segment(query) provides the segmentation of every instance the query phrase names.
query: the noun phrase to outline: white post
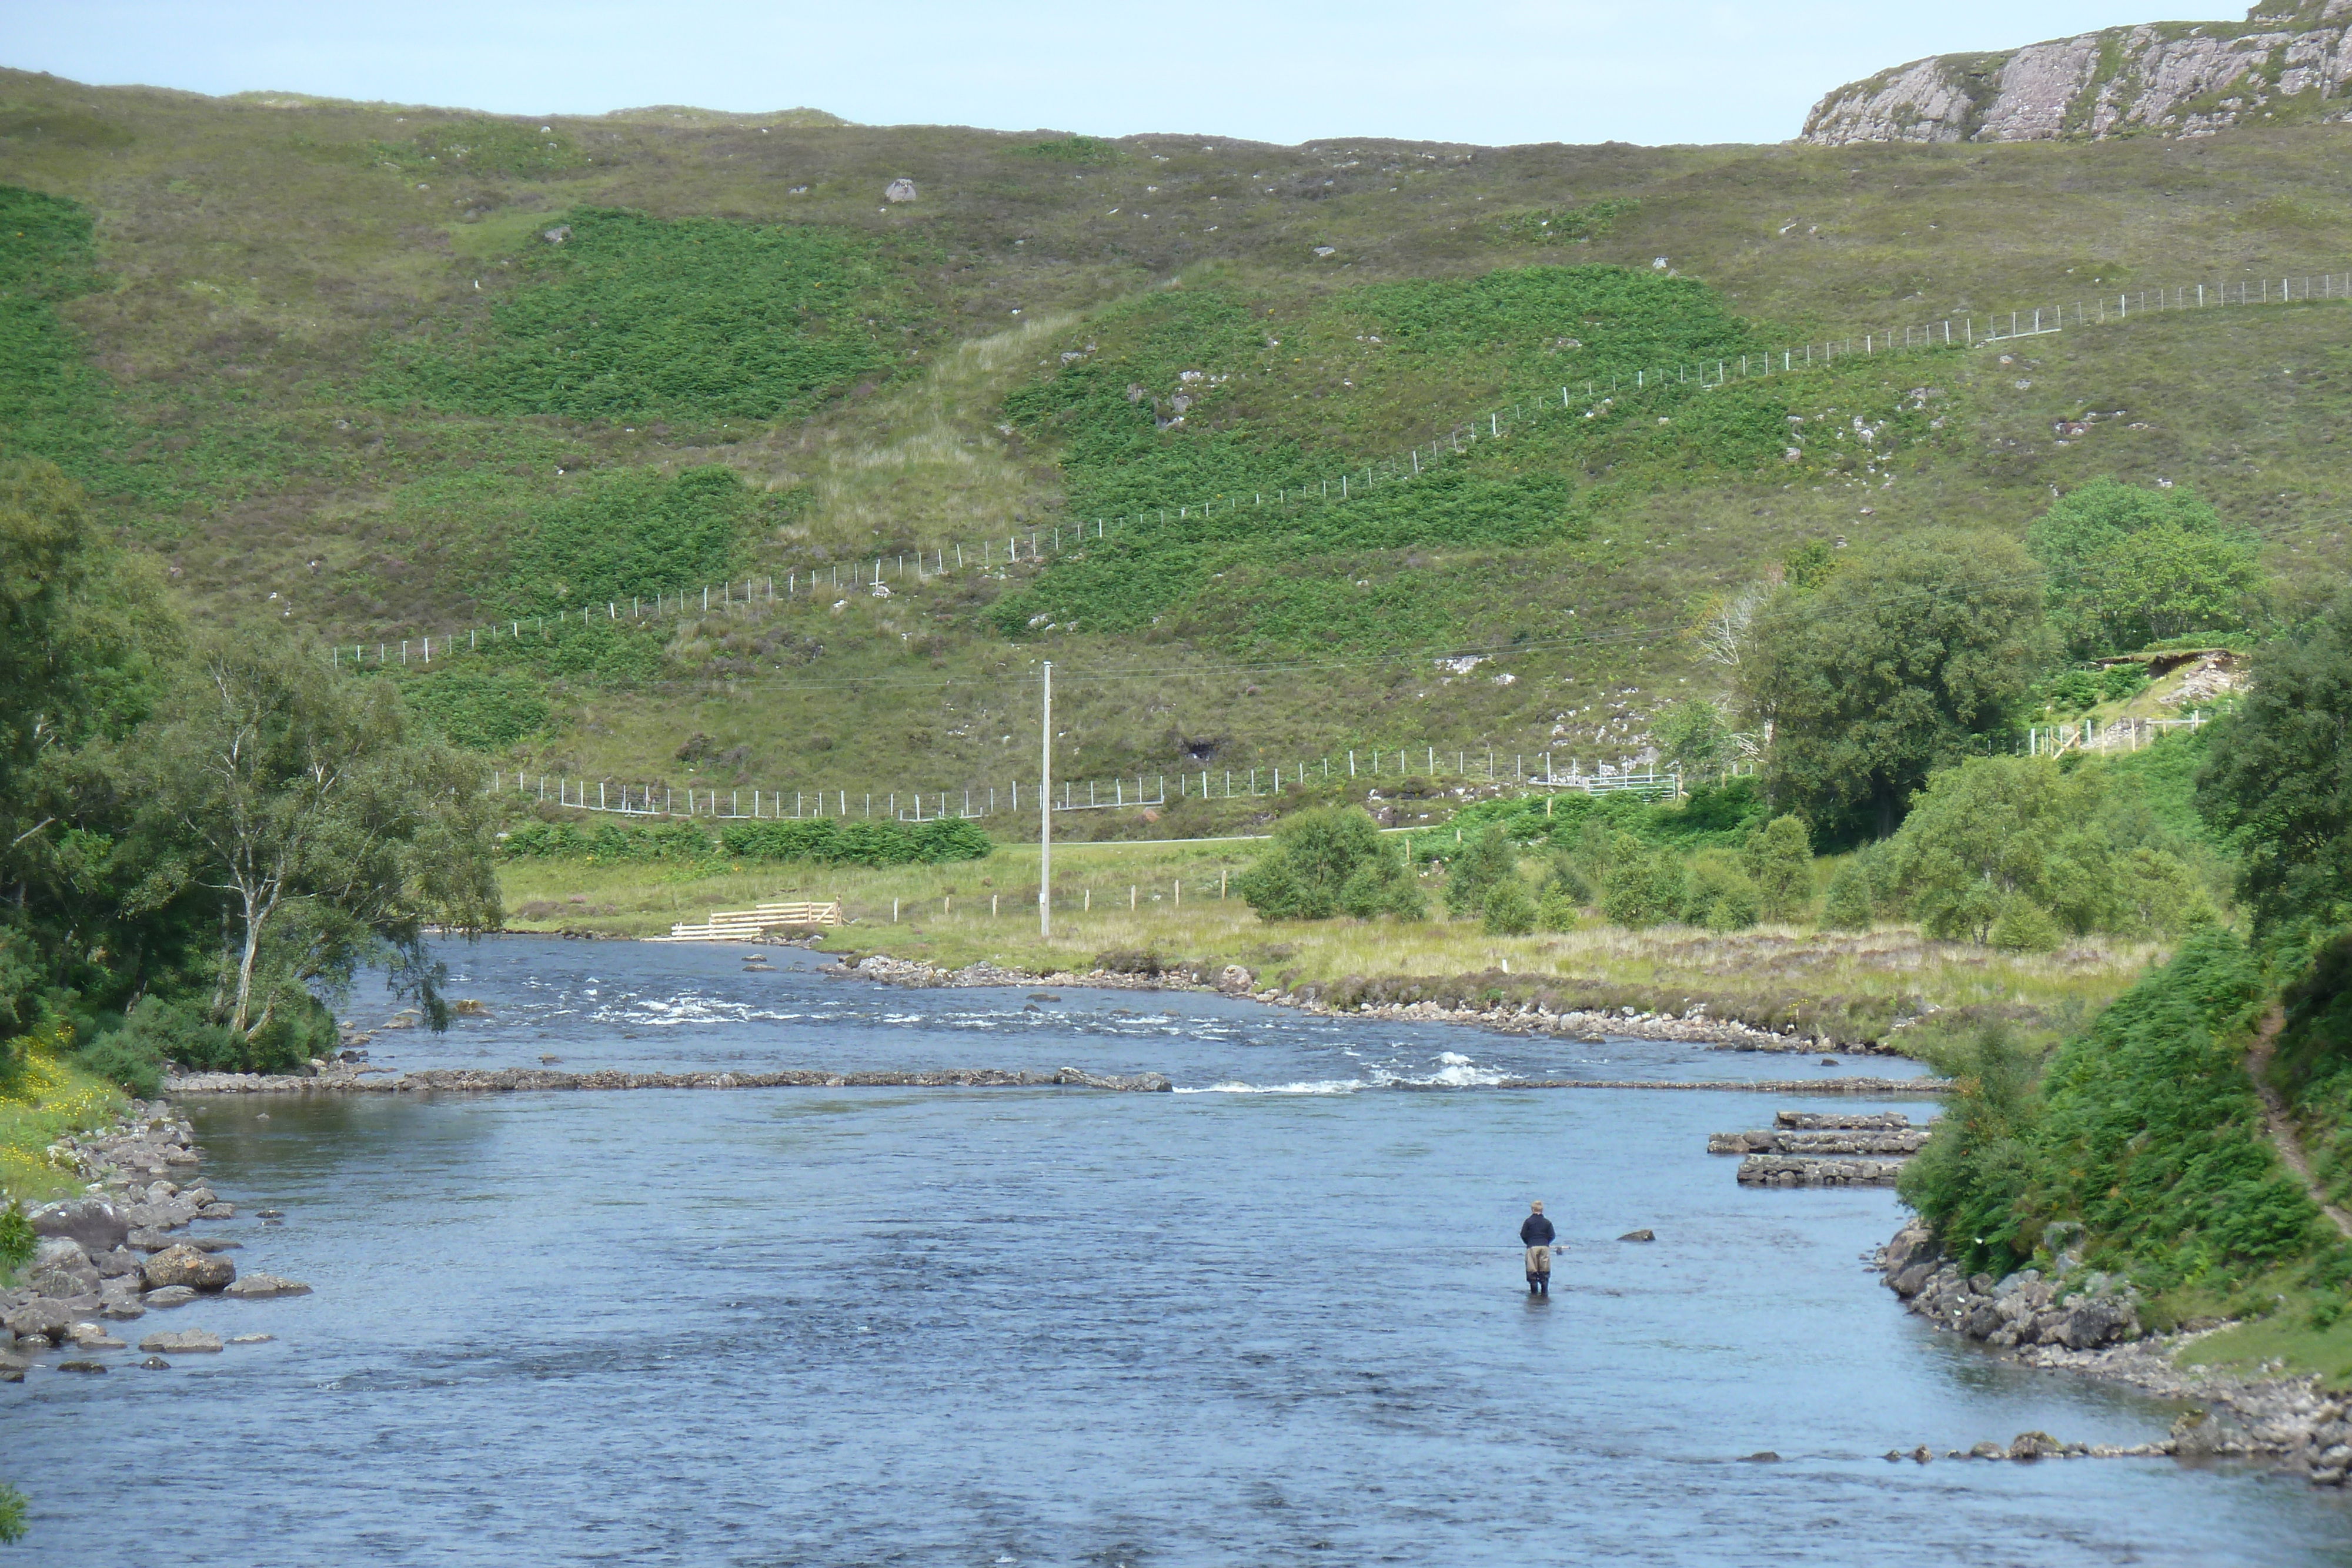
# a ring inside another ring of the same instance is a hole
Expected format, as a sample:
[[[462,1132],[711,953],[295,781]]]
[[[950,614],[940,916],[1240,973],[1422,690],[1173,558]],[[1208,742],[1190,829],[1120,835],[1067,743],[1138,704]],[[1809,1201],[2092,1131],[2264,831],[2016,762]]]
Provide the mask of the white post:
[[[1051,662],[1044,663],[1041,707],[1040,874],[1038,897],[1041,937],[1050,937],[1051,760],[1053,733],[1051,713]]]

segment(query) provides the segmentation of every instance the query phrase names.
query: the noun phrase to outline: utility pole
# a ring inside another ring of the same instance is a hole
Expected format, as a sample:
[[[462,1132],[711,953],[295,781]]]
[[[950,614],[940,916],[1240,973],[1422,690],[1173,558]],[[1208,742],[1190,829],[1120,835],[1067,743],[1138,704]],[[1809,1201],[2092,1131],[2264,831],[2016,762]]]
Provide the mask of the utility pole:
[[[1051,833],[1051,802],[1052,711],[1051,661],[1043,664],[1043,693],[1041,735],[1040,821],[1040,878],[1038,897],[1041,937],[1050,937]]]

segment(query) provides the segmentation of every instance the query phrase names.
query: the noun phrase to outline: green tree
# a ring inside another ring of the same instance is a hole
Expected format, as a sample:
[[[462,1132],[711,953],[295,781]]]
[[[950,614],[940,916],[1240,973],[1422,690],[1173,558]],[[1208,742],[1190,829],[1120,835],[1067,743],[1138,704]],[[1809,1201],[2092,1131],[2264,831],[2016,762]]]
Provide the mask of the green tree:
[[[2340,596],[2308,626],[2258,651],[2252,663],[2250,689],[2241,707],[2218,721],[2196,789],[2200,810],[2220,829],[2237,835],[2242,849],[2239,892],[2265,936],[2300,928],[2315,933],[2352,922],[2352,591]]]
[[[1978,758],[1934,775],[1891,845],[1897,884],[1910,900],[1928,936],[1987,943],[1996,924],[2019,903],[2032,906],[2078,932],[2104,927],[2114,918],[2114,849],[2099,821],[2102,801],[2095,771],[2063,769],[2042,758]]]
[[[1717,704],[1695,696],[1669,706],[1653,722],[1653,737],[1664,762],[1691,780],[1709,779],[1720,774],[1734,756],[1731,734]]]
[[[1859,853],[1843,862],[1833,874],[1824,894],[1820,925],[1822,929],[1853,932],[1865,932],[1873,928],[1878,914],[1870,868],[1864,865]]]
[[[1843,566],[1811,593],[1783,586],[1757,615],[1754,654],[1740,667],[1745,705],[1770,737],[1765,773],[1766,790],[1779,810],[1800,811],[1819,827],[1838,824],[1891,834],[1909,800],[1933,768],[1965,753],[1972,738],[2003,727],[2024,697],[2044,647],[2038,580],[2033,563],[2014,542],[1994,535],[1926,536]]]
[[[1937,1120],[1927,1145],[1898,1176],[1898,1193],[1935,1231],[1947,1252],[1969,1265],[2009,1272],[2034,1251],[2040,1235],[2029,1202],[2042,1166],[2037,1143],[2043,1107],[2039,1091],[2043,1054],[1997,1022],[1930,1052],[1931,1064],[1957,1086],[1948,1113]]]
[[[1778,921],[1794,918],[1811,903],[1814,890],[1813,861],[1809,831],[1801,817],[1783,814],[1749,837],[1741,854],[1748,878],[1756,890],[1762,916]]]
[[[2103,477],[2059,497],[2028,531],[2026,546],[2045,569],[2050,618],[2077,657],[2136,648],[2154,640],[2244,625],[2262,588],[2257,536],[2226,523],[2213,508],[2187,488],[2147,489]]]
[[[1470,836],[1447,864],[1444,897],[1448,913],[1457,919],[1481,914],[1489,892],[1505,879],[1516,877],[1517,855],[1509,838],[1500,823],[1490,825]]]
[[[476,768],[439,746],[413,740],[394,683],[341,673],[319,649],[284,637],[243,634],[207,642],[153,725],[124,747],[147,804],[144,825],[156,862],[149,898],[193,888],[218,908],[223,936],[210,1009],[215,1020],[249,1040],[260,1035],[281,1006],[303,1004],[313,984],[340,988],[365,961],[383,960],[437,1027],[446,1020],[423,935],[427,921],[467,933],[495,926],[499,917],[489,808]]]
[[[26,1501],[23,1494],[12,1486],[0,1482],[0,1544],[12,1543],[22,1539],[26,1531]]]
[[[1264,920],[1327,919],[1343,912],[1364,919],[1381,914],[1418,920],[1426,906],[1397,845],[1382,837],[1373,821],[1359,809],[1336,807],[1295,812],[1277,828],[1273,843],[1234,883],[1242,896]]]

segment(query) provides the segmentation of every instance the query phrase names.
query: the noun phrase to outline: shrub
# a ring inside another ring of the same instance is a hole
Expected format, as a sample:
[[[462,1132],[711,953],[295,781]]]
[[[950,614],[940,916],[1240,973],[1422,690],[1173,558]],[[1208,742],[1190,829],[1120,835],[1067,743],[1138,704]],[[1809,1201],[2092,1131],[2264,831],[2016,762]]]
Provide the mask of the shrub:
[[[1842,863],[1832,876],[1825,894],[1820,922],[1821,929],[1851,932],[1867,932],[1874,925],[1877,913],[1870,870],[1859,853]]]
[[[1614,845],[1611,862],[1601,883],[1601,912],[1612,923],[1634,930],[1678,918],[1686,902],[1685,870],[1681,859],[1670,852],[1651,850],[1621,836]]]
[[[1762,916],[1777,920],[1792,919],[1810,904],[1814,890],[1813,861],[1809,831],[1803,819],[1790,813],[1774,819],[1765,829],[1750,835],[1742,856],[1748,881],[1752,883]]]
[[[1682,915],[1685,922],[1718,932],[1743,930],[1756,925],[1764,905],[1758,888],[1738,862],[1718,852],[1700,855],[1691,868]]]
[[[26,1531],[26,1500],[22,1493],[11,1485],[0,1482],[0,1544],[12,1543],[23,1538]]]
[[[86,1064],[143,1097],[152,1097],[162,1065],[171,1061],[198,1071],[283,1072],[331,1048],[334,1037],[332,1019],[308,994],[289,986],[286,994],[278,995],[270,1021],[250,1038],[210,1019],[199,1008],[151,996],[142,999],[119,1028],[88,1041],[81,1055]]]
[[[1263,920],[1324,919],[1343,912],[1363,917],[1385,913],[1410,919],[1421,917],[1424,906],[1397,846],[1382,837],[1371,819],[1359,809],[1335,807],[1297,811],[1277,827],[1272,846],[1235,882],[1235,888]]]
[[[2020,897],[2008,900],[1984,938],[1988,946],[1999,950],[2025,953],[2046,953],[2055,948],[2063,936],[2049,913],[2029,900]]]
[[[2043,1108],[2039,1092],[2042,1053],[1995,1022],[1931,1052],[1931,1065],[1958,1086],[1945,1114],[1937,1120],[1927,1144],[1898,1176],[1899,1195],[1935,1229],[1947,1252],[1972,1267],[2007,1273],[2034,1251],[2039,1232],[2027,1209],[2042,1161],[2035,1141]]]
[[[1448,914],[1459,919],[1482,913],[1489,893],[1505,880],[1516,877],[1517,856],[1504,826],[1496,822],[1469,836],[1447,864],[1444,894]]]
[[[2127,662],[2107,666],[2098,679],[2101,696],[2112,701],[2127,700],[2149,685],[2147,670],[2139,664]]]
[[[1536,902],[1521,879],[1513,874],[1496,883],[1488,892],[1483,909],[1483,925],[1486,935],[1517,936],[1528,935],[1536,928],[1538,912]]]
[[[1545,887],[1538,904],[1537,925],[1541,931],[1557,933],[1575,930],[1579,926],[1583,899],[1571,895],[1565,884],[1555,880]]]
[[[852,864],[877,867],[914,863],[936,863],[985,858],[994,848],[993,841],[976,823],[960,819],[939,819],[920,823],[860,821],[840,823],[825,818],[731,825],[720,832],[720,847],[730,856],[767,862],[805,861],[829,864]]]
[[[404,697],[407,708],[456,747],[482,752],[498,751],[545,727],[551,707],[536,684],[512,673],[490,674],[475,670],[457,669],[405,684]]]
[[[37,1249],[38,1239],[20,1203],[12,1199],[0,1207],[0,1270],[18,1269],[31,1260]]]

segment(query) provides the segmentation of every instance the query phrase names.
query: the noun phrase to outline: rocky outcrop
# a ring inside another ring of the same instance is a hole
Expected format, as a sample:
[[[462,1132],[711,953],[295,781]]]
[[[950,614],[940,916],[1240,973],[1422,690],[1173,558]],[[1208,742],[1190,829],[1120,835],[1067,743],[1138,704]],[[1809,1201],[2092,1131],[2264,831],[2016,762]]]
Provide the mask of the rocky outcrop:
[[[2242,23],[2162,23],[2112,28],[1993,54],[1942,56],[1917,60],[1832,91],[1808,115],[1800,141],[1813,144],[2097,140],[2126,135],[2198,136],[2239,124],[2277,124],[2351,119],[2352,0],[2307,0],[2298,6],[2257,6]]]
[[[1937,1250],[1932,1234],[1921,1226],[1907,1226],[1886,1248],[1880,1264],[1887,1283],[1912,1311],[1944,1329],[2002,1348],[2046,1343],[2081,1352],[2141,1337],[2135,1291],[2122,1279],[2063,1265],[2047,1280],[2036,1270],[2021,1270],[1996,1281],[1985,1273],[1968,1274]]]

